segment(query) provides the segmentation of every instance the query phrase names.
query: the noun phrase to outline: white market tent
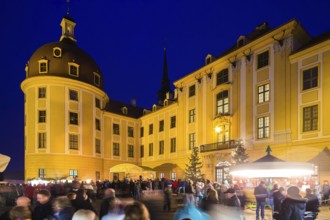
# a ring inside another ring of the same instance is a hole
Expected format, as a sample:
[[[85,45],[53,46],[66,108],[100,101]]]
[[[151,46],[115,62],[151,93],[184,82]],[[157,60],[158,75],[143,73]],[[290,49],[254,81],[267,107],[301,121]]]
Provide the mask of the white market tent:
[[[308,176],[313,174],[315,169],[314,168],[314,164],[310,163],[298,162],[287,162],[279,159],[271,155],[270,154],[271,150],[269,146],[266,151],[267,155],[251,163],[247,163],[234,166],[230,168],[230,174],[234,176],[241,177],[253,178],[264,177],[279,177],[277,178],[285,177]]]
[[[0,172],[3,172],[7,167],[7,166],[9,163],[11,159],[11,158],[5,155],[1,154],[0,155]]]

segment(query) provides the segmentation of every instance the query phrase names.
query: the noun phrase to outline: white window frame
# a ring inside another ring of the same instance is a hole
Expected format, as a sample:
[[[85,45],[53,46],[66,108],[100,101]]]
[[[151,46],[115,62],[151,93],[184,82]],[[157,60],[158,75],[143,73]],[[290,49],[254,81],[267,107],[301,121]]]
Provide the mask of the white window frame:
[[[48,73],[48,60],[44,59],[42,59],[38,61],[39,74],[44,74]],[[44,64],[45,64],[45,70],[42,70],[41,65]]]
[[[100,74],[99,74],[95,72],[93,72],[94,76],[93,79],[94,77],[94,85],[99,86],[100,86],[100,81],[101,79]]]
[[[69,62],[68,65],[68,69],[69,67],[68,72],[70,76],[79,77],[79,64],[73,62]],[[77,71],[76,74],[72,74],[71,70],[71,66],[76,68]]]

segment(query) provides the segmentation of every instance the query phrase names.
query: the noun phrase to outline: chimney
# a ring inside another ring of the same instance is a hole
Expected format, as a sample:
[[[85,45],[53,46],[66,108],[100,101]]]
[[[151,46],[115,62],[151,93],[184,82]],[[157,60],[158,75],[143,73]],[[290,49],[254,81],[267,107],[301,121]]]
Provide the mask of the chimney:
[[[136,99],[131,99],[131,105],[135,107],[136,107]]]

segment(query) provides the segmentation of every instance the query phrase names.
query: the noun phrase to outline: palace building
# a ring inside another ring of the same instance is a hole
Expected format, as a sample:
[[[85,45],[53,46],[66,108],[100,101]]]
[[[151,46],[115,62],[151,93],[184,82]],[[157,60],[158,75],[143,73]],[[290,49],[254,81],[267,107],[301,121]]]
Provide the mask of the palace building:
[[[140,175],[150,178],[160,177],[175,178],[184,178],[184,170],[193,147],[199,146],[205,178],[222,182],[226,179],[226,171],[231,165],[231,153],[239,144],[243,144],[249,155],[249,161],[254,161],[264,155],[267,145],[271,146],[273,155],[285,161],[306,162],[313,161],[321,155],[329,156],[330,136],[330,101],[330,64],[330,31],[312,38],[296,19],[271,29],[267,23],[260,24],[250,33],[233,40],[233,46],[218,56],[206,55],[204,66],[174,82],[175,90],[171,91],[167,72],[166,49],[164,53],[164,63],[163,78],[158,95],[158,102],[149,109],[138,108],[135,103],[124,103],[110,99],[104,90],[103,75],[95,60],[76,44],[74,33],[76,23],[68,14],[61,20],[62,34],[59,41],[45,44],[34,52],[25,68],[26,78],[21,85],[25,98],[25,180],[36,178],[51,178],[58,179],[77,176],[81,179],[98,180],[128,177],[136,178]],[[316,163],[315,175],[322,181],[330,178],[330,168]]]

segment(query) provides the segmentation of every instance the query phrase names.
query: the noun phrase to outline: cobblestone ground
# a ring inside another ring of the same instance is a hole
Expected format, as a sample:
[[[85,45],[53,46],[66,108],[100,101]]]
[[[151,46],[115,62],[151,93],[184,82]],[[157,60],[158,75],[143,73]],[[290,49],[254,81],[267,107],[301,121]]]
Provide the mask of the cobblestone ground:
[[[174,194],[172,196],[172,210],[170,211],[163,211],[163,200],[161,196],[152,196],[145,198],[142,200],[147,207],[150,213],[151,220],[172,220],[174,217],[175,212],[182,207],[182,197],[181,197]],[[330,220],[330,206],[322,206],[319,214],[317,219],[320,220]],[[244,216],[246,220],[254,220],[256,219],[255,214],[255,209],[249,208],[244,210]],[[265,219],[270,220],[272,220],[271,215],[271,210],[266,208],[265,213]],[[101,200],[98,200],[94,202],[94,206],[98,211]],[[225,218],[218,218],[220,219],[215,218],[213,219],[216,220],[229,220]],[[132,199],[124,199],[123,200],[129,201]]]

